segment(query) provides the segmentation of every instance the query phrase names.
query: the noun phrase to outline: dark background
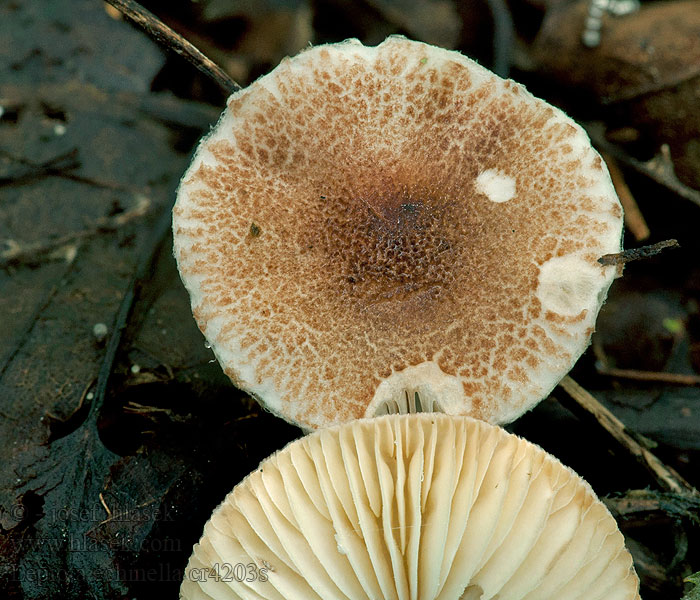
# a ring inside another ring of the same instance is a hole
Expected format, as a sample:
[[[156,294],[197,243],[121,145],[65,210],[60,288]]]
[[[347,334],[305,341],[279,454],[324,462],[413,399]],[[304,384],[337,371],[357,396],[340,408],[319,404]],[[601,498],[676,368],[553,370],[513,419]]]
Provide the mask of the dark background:
[[[174,191],[196,141],[217,118],[227,95],[181,58],[164,50],[99,0],[0,0],[0,588],[8,598],[115,598],[176,597],[184,566],[208,516],[228,491],[262,459],[301,433],[263,411],[225,379],[194,323],[172,257],[168,226]],[[627,224],[626,248],[676,237],[682,247],[626,266],[600,316],[594,341],[572,376],[616,414],[631,431],[646,436],[648,447],[695,486],[699,486],[700,414],[700,265],[700,109],[700,2],[666,0],[644,3],[638,14],[604,18],[600,47],[588,50],[580,42],[589,2],[560,0],[366,0],[150,1],[145,5],[245,85],[303,46],[354,37],[374,45],[393,32],[458,50],[527,85],[532,92],[561,107],[588,128],[597,145],[613,155],[649,229],[638,218]],[[700,569],[697,501],[664,492],[631,455],[593,422],[573,415],[558,402],[566,393],[560,389],[509,429],[543,446],[581,474],[613,508],[643,495],[647,508],[618,517],[641,576],[645,600],[681,598],[684,577]],[[684,386],[663,381],[664,373],[693,375]],[[623,377],[611,375],[611,368],[633,370]]]

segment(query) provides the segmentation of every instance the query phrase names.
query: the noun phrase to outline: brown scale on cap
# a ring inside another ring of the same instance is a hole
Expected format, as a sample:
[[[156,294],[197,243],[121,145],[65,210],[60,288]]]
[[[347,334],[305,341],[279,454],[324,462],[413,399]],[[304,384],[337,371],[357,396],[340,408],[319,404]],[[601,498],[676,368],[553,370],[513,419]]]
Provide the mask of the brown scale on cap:
[[[512,420],[545,396],[586,348],[597,312],[616,270],[596,263],[601,254],[619,252],[622,214],[606,171],[582,130],[562,113],[530,95],[520,85],[500,79],[459,54],[394,37],[373,49],[354,41],[309,49],[233,96],[216,129],[201,144],[179,190],[174,216],[175,252],[199,324],[228,375],[275,413],[310,429],[373,414],[387,401],[409,389],[436,400],[444,412],[469,415],[498,423]]]

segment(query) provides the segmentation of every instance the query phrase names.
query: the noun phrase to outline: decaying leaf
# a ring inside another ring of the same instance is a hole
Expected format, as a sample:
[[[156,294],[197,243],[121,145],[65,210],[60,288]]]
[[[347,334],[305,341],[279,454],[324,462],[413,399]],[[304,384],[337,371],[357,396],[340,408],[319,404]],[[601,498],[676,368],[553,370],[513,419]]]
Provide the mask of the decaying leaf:
[[[608,111],[619,120],[618,126],[627,125],[637,128],[654,140],[657,148],[668,143],[678,177],[687,185],[700,190],[700,116],[696,110],[700,91],[700,3],[693,0],[679,0],[643,3],[638,13],[617,17],[608,14],[603,18],[601,44],[596,48],[585,48],[580,41],[589,4],[588,0],[579,0],[571,3],[559,3],[548,12],[532,49],[532,54],[540,70],[568,88],[575,88],[609,107]]]

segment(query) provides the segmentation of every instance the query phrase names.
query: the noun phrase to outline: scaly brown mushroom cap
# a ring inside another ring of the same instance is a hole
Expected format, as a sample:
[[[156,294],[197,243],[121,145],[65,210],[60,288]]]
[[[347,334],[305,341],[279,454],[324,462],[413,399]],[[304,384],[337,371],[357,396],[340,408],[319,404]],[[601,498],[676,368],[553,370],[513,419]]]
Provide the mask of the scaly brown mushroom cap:
[[[175,255],[198,323],[228,376],[273,412],[308,429],[387,412],[387,403],[412,404],[414,392],[446,413],[469,415],[495,423],[509,422],[544,398],[585,349],[616,267],[598,265],[599,256],[620,251],[622,212],[605,168],[582,129],[560,111],[533,97],[521,85],[500,79],[461,54],[393,36],[377,47],[365,47],[355,40],[312,48],[280,64],[273,72],[232,96],[217,126],[200,145],[180,187],[174,214]]]
[[[362,420],[319,431],[294,442],[265,461],[227,496],[208,522],[188,564],[181,590],[182,600],[490,600],[639,600],[639,583],[615,520],[582,479],[540,448],[501,429],[469,418],[426,413],[418,415],[394,415]]]

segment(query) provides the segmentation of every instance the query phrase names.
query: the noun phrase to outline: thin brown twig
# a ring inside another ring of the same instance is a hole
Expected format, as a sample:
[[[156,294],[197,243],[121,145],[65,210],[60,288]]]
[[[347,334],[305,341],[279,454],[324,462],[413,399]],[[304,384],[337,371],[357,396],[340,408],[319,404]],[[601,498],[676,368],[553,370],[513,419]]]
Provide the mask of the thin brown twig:
[[[0,148],[0,156],[10,160],[24,167],[24,169],[19,169],[13,174],[6,176],[0,176],[0,186],[16,186],[32,182],[44,177],[57,177],[101,188],[119,191],[134,192],[133,188],[108,181],[100,180],[79,175],[72,171],[80,168],[81,163],[78,159],[78,148],[74,149],[68,152],[57,156],[44,162],[38,163],[21,156],[17,156]]]
[[[650,513],[656,513],[672,519],[684,518],[696,525],[700,525],[700,497],[675,494],[671,492],[664,492],[646,489],[627,490],[623,495],[606,497],[603,501],[616,518],[623,518],[627,520],[646,519]]]
[[[126,520],[125,517],[131,516],[131,511],[135,511],[150,505],[151,505],[158,500],[154,498],[148,500],[130,508],[128,508],[124,511],[120,511],[115,513],[109,510],[109,514],[108,518],[99,523],[98,526],[105,524],[117,519]],[[102,493],[100,493],[99,496],[102,501]],[[103,504],[103,507],[107,508],[105,504]]]
[[[680,246],[677,240],[671,239],[654,244],[631,249],[627,249],[619,253],[608,254],[604,255],[598,259],[599,263],[606,266],[613,265],[620,265],[633,261],[651,257],[668,248],[679,248]]]
[[[14,240],[1,240],[7,247],[0,252],[0,268],[23,264],[34,265],[51,258],[62,248],[78,243],[86,239],[97,235],[102,232],[113,231],[135,219],[145,215],[150,207],[151,201],[144,196],[140,196],[136,206],[130,210],[113,216],[99,219],[91,226],[83,230],[46,241],[42,240],[38,242],[29,244],[21,244]],[[74,253],[69,253],[70,261],[74,258]]]
[[[623,174],[619,167],[615,158],[606,152],[602,152],[602,156],[606,163],[614,186],[623,208],[625,225],[632,233],[637,241],[640,242],[646,239],[650,236],[650,231],[645,219],[630,189],[626,182]]]
[[[680,181],[676,175],[668,144],[662,144],[658,154],[648,161],[641,161],[631,156],[623,149],[615,144],[610,143],[605,136],[605,126],[599,122],[591,122],[583,125],[595,146],[601,150],[613,156],[622,163],[633,168],[676,194],[700,206],[700,191],[692,188]]]
[[[640,381],[644,381],[657,382],[689,386],[700,385],[700,375],[674,373],[612,368],[599,364],[596,368],[598,373],[602,375]]]
[[[107,515],[107,520],[111,519],[112,517],[112,512],[106,503],[104,499],[103,494],[101,491],[98,497]],[[107,521],[103,521],[103,523],[105,522]]]
[[[144,30],[154,40],[168,49],[175,52],[184,58],[221,87],[228,94],[241,89],[240,85],[233,80],[225,71],[184,38],[162,22],[158,17],[132,0],[105,0]]]
[[[4,186],[13,185],[19,185],[25,182],[34,180],[38,178],[55,175],[62,176],[67,176],[70,171],[77,169],[80,165],[78,158],[78,150],[75,148],[67,152],[57,156],[42,163],[36,163],[23,158],[16,157],[4,150],[0,150],[0,155],[13,161],[19,164],[23,167],[13,174],[8,176],[0,177],[0,185]]]
[[[627,429],[623,423],[601,404],[586,390],[567,375],[558,385],[576,402],[574,406],[567,406],[575,412],[582,413],[593,418],[649,472],[660,486],[667,490],[680,495],[699,496],[699,492],[672,468],[666,465],[646,447],[642,446],[639,442]]]

